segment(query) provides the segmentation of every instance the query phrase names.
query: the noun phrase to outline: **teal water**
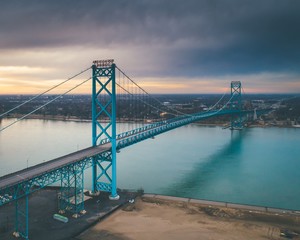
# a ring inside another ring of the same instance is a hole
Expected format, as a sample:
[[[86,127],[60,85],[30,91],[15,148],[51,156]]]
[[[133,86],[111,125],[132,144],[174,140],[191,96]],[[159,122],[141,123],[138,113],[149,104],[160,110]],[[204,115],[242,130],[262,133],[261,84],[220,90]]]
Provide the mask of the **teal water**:
[[[117,157],[118,187],[130,189],[144,188],[145,192],[178,196],[257,205],[300,210],[300,191],[299,187],[300,179],[300,149],[299,145],[300,135],[300,129],[292,128],[251,128],[238,131],[223,130],[219,127],[205,127],[194,124],[179,128],[121,150]],[[89,146],[91,142],[91,124],[87,122],[72,122],[37,120],[24,120],[13,127],[0,133],[0,176],[46,161]],[[91,178],[91,169],[87,169],[85,177],[86,188],[90,188]],[[2,120],[2,127],[12,120]]]

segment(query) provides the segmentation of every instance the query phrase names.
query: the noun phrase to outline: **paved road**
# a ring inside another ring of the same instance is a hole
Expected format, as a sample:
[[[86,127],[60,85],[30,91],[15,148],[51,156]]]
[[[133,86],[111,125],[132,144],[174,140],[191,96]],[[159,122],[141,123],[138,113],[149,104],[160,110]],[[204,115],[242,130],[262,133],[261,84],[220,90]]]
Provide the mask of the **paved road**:
[[[43,163],[39,164],[23,170],[7,175],[0,177],[0,190],[17,184],[25,180],[28,180],[33,178],[44,174],[44,173],[52,171],[75,162],[77,162],[86,158],[94,156],[107,151],[111,148],[111,144],[110,143],[99,146],[84,149],[56,159]]]

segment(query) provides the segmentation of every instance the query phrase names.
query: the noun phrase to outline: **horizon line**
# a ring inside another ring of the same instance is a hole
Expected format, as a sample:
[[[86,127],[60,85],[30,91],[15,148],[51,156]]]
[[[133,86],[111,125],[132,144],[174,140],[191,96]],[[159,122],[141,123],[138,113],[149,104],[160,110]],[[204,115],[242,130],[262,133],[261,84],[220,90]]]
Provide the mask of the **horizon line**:
[[[243,95],[286,95],[300,95],[300,92],[251,92],[242,94]],[[213,95],[221,95],[225,93],[217,93],[212,92],[210,93],[152,93],[148,95]],[[26,96],[39,95],[39,93],[23,93],[25,94],[19,93],[6,93],[4,94],[0,94],[0,96]],[[67,94],[63,96],[78,95],[93,95],[90,93],[74,93],[72,94]],[[45,94],[42,96],[49,96],[58,95],[62,95],[58,93],[54,93],[52,94]],[[117,93],[116,95],[127,95],[125,94],[121,94]],[[131,94],[134,95],[136,94]]]

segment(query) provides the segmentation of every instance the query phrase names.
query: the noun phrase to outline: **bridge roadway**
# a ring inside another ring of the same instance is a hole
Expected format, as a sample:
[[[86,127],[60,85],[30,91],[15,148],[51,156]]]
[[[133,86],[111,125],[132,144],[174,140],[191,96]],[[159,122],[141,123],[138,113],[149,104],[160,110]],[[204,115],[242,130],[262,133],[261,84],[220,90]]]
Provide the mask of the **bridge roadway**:
[[[44,163],[39,164],[22,170],[17,172],[16,172],[0,177],[0,190],[13,186],[25,181],[35,178],[44,174],[48,172],[54,171],[68,165],[73,163],[78,162],[86,158],[95,156],[99,154],[103,153],[107,151],[111,148],[111,143],[106,144],[95,147],[91,147],[69,154]]]

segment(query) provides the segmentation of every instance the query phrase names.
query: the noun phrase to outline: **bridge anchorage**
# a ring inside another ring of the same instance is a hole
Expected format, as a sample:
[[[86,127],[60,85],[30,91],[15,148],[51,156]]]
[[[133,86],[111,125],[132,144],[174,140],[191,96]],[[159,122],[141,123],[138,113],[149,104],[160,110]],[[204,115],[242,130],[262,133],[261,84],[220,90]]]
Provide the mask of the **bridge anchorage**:
[[[92,70],[92,77],[86,80],[92,80],[92,147],[84,149],[26,169],[0,177],[0,206],[14,201],[16,206],[15,217],[15,229],[14,236],[29,239],[28,225],[29,221],[29,214],[28,203],[30,194],[54,183],[60,182],[59,202],[58,207],[61,214],[68,212],[77,217],[85,213],[84,204],[85,197],[84,192],[84,170],[92,167],[92,189],[91,194],[97,195],[102,191],[110,193],[110,200],[118,200],[117,185],[116,154],[121,149],[179,127],[216,116],[231,115],[230,129],[242,129],[246,116],[252,115],[259,116],[268,110],[242,110],[242,103],[241,82],[237,81],[231,82],[231,93],[230,98],[220,109],[214,109],[224,96],[212,107],[206,111],[191,113],[185,113],[167,106],[149,94],[134,82],[120,69],[115,65],[113,60],[93,61]],[[131,129],[117,131],[117,118],[127,121],[133,118],[144,123]],[[135,106],[134,110],[129,110],[125,116],[123,107],[127,102],[126,94],[131,96],[134,101],[139,101],[140,105],[130,102],[130,106]],[[116,82],[116,70],[123,76],[123,80]],[[117,95],[122,97],[118,104],[123,104],[121,109],[117,110]],[[170,118],[162,118],[166,112],[174,117]],[[138,115],[132,115],[135,110]],[[116,115],[119,110],[122,114]]]

